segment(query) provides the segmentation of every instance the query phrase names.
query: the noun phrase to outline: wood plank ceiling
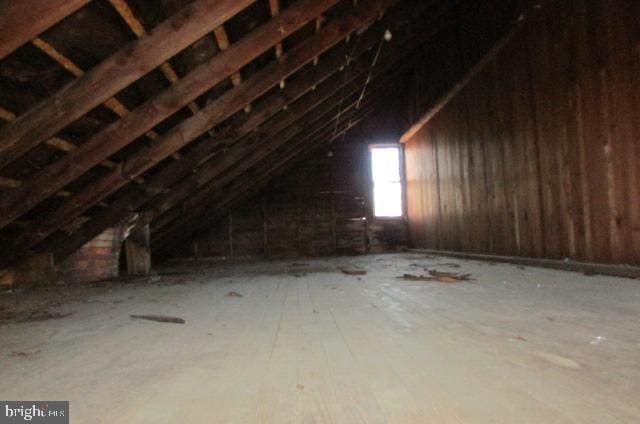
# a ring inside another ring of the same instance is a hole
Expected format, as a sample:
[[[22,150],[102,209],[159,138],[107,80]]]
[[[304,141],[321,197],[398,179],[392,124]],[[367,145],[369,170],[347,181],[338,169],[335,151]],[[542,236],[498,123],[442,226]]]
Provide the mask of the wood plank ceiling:
[[[149,0],[32,0],[26,10],[19,1],[0,0],[0,153],[0,241],[5,247],[1,265],[8,266],[31,252],[52,252],[59,261],[107,228],[143,214],[152,220],[154,247],[165,250],[179,238],[197,231],[200,218],[219,214],[267,183],[272,176],[311,150],[338,138],[404,90],[412,52],[426,43],[447,21],[453,2],[414,0],[171,0],[156,2]],[[382,41],[386,29],[394,34],[392,41]]]

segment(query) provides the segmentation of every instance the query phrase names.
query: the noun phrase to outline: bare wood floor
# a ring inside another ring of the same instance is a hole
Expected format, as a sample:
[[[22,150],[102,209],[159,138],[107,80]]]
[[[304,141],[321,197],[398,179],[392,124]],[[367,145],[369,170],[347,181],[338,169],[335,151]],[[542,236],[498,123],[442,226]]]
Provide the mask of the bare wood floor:
[[[69,290],[57,311],[74,313],[59,319],[23,323],[9,322],[0,326],[0,399],[70,399],[73,423],[581,423],[640,423],[640,282],[556,271],[408,254],[174,268],[171,274],[127,284]],[[414,265],[472,274],[478,281],[449,284],[398,280],[396,275],[425,272]],[[128,314],[168,314],[186,319],[185,325],[132,320]],[[359,265],[369,272],[362,277],[342,275],[338,269],[345,264]],[[13,295],[20,302],[39,293]],[[243,297],[228,296],[233,291]]]

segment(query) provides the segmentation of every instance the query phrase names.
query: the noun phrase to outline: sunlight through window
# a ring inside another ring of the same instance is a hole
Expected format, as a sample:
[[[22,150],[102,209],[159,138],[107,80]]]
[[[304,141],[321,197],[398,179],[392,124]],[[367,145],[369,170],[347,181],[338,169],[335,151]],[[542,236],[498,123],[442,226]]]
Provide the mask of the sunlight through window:
[[[372,171],[374,191],[374,213],[376,217],[399,217],[403,215],[402,204],[402,187],[400,171],[400,152],[398,147],[386,147],[374,147],[371,149]]]

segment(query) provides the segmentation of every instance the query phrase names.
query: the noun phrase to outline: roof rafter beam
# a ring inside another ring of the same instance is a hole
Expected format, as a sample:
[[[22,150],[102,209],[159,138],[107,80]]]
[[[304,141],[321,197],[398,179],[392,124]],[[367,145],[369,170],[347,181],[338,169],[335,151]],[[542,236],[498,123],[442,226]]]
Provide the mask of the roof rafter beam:
[[[57,137],[55,137],[46,141],[45,144],[51,147],[51,148],[65,152],[69,152],[74,150],[78,147],[76,145],[70,142]],[[0,107],[0,119],[4,120],[8,122],[14,121],[17,117],[14,113],[6,109]],[[111,169],[116,165],[112,162],[107,160],[100,164],[107,168]]]
[[[80,78],[76,79],[54,95],[36,106],[9,125],[0,129],[0,169],[13,161],[55,134],[79,118],[164,62],[254,2],[256,0],[197,0],[182,9],[175,15],[158,26],[147,36],[132,42],[104,61]],[[7,0],[12,3],[30,5],[31,1],[27,2]]]
[[[0,26],[2,30],[2,38],[0,38],[0,59],[5,57],[21,46],[36,38],[37,36],[87,4],[91,0],[0,0]]]
[[[280,12],[280,4],[279,0],[269,0],[270,11],[272,17],[276,17]],[[282,42],[276,44],[275,49],[275,53],[276,59],[280,59],[284,52],[283,46]],[[280,83],[280,88],[284,90],[285,84],[285,78]]]
[[[274,62],[253,76],[242,85],[228,92],[204,108],[194,116],[185,120],[169,131],[154,144],[135,154],[121,166],[102,177],[95,183],[83,190],[66,205],[62,206],[64,212],[55,213],[57,223],[66,216],[80,213],[99,201],[180,149],[212,127],[226,119],[277,84],[281,77],[289,75],[301,68],[313,58],[315,54],[326,50],[339,42],[347,34],[361,27],[367,21],[353,13],[343,18],[337,20],[322,33],[313,37],[290,52],[284,61]],[[284,17],[294,8],[290,8],[280,17]]]
[[[128,207],[143,199],[143,203],[151,199],[155,194],[166,190],[187,175],[199,164],[207,160],[215,150],[234,143],[233,139],[239,139],[275,114],[289,103],[296,100],[343,66],[346,54],[350,54],[355,58],[379,41],[382,33],[376,35],[376,31],[368,31],[359,38],[356,50],[347,45],[332,50],[325,59],[321,67],[312,69],[301,78],[296,79],[282,95],[275,93],[257,106],[252,114],[241,120],[241,124],[235,125],[223,132],[223,139],[202,143],[180,161],[172,163],[169,168],[164,169],[147,181],[145,190],[130,190],[114,201],[110,207],[121,210],[124,216]],[[385,65],[387,56],[394,61],[409,53],[422,42],[434,35],[438,29],[436,25],[428,25],[429,30],[420,34],[399,32],[387,48],[383,52],[380,63]],[[66,214],[69,210],[56,218],[48,219],[27,231],[22,239],[15,239],[10,243],[15,247],[14,251],[19,251],[31,246],[53,231],[44,232],[47,226]],[[337,91],[351,80],[336,74],[334,83]],[[351,64],[349,78],[356,78],[369,67],[354,72],[354,67],[359,68],[355,62]],[[398,17],[400,10],[387,15],[384,19],[393,21]],[[429,19],[439,22],[438,15],[429,12]],[[386,28],[386,24],[383,20],[377,27]],[[317,99],[322,93],[316,92],[311,94]],[[421,20],[420,15],[412,14],[412,18]],[[57,224],[63,226],[64,220]],[[379,66],[375,71],[380,72]],[[420,11],[426,11],[427,7]]]
[[[31,178],[24,186],[0,200],[0,209],[11,211],[0,218],[0,229],[32,208],[50,195],[133,141],[144,132],[161,122],[192,100],[254,59],[287,35],[295,31],[339,0],[301,0],[282,14],[257,28],[241,40],[200,66],[163,92],[112,124],[83,144],[80,148],[44,169]],[[197,116],[204,118],[203,109],[190,120]],[[227,0],[220,0],[215,5],[227,4]],[[157,33],[156,29],[147,39]],[[162,144],[154,143],[153,148]],[[173,153],[178,149],[173,149],[169,154]]]
[[[109,0],[112,6],[118,13],[138,39],[148,35],[148,34],[142,22],[136,17],[127,0]],[[169,62],[165,62],[160,65],[160,70],[164,76],[171,84],[175,84],[179,79],[177,74]],[[195,102],[190,102],[188,106],[192,113],[195,113],[200,109]],[[157,137],[151,138],[155,140]]]
[[[297,138],[306,138],[302,134],[310,132],[309,128],[317,127],[316,132],[327,126],[327,117],[335,113],[328,121],[337,127],[343,117],[356,110],[359,94],[355,92],[344,107],[340,105],[336,107],[331,99],[308,111],[304,114],[308,119],[300,119],[292,125],[283,130],[279,129],[268,135],[265,140],[260,140],[258,147],[253,143],[236,147],[233,152],[229,151],[222,160],[214,163],[204,172],[205,176],[198,176],[201,187],[190,187],[186,189],[182,196],[168,200],[165,205],[160,204],[160,209],[153,210],[154,214],[165,213],[171,208],[177,208],[181,210],[187,210],[187,218],[192,217],[196,210],[220,189],[241,173],[250,168],[278,149],[285,145],[291,140]],[[176,189],[173,193],[180,194],[181,189]],[[387,85],[382,82],[380,86]],[[375,94],[379,95],[380,91]]]
[[[136,186],[129,187],[134,196],[128,198],[124,197],[121,201],[114,202],[109,208],[99,212],[73,233],[65,236],[61,234],[48,240],[42,245],[38,246],[38,251],[47,252],[52,252],[56,261],[62,260],[74,252],[87,242],[91,240],[101,233],[104,229],[119,223],[128,216],[135,213],[144,204],[144,200],[139,202],[131,203],[130,200],[136,199],[135,194],[140,192],[140,188]]]
[[[53,60],[59,64],[76,77],[84,76],[85,72],[81,69],[71,60],[46,41],[40,38],[36,38],[32,42],[36,47],[46,54]],[[127,107],[114,97],[110,97],[102,105],[107,108],[120,117],[127,115],[130,111]],[[74,151],[78,146],[71,143],[65,142],[66,152]],[[146,134],[150,139],[155,140],[159,137],[157,133],[150,129]],[[106,160],[101,164],[108,168],[112,169],[116,166],[113,162]],[[47,141],[50,146],[53,139],[56,146],[60,145],[60,139],[54,138]]]
[[[271,178],[280,173],[298,159],[311,151],[340,137],[358,124],[377,108],[375,106],[361,109],[360,111],[352,111],[349,115],[350,120],[335,133],[332,128],[330,133],[323,133],[295,142],[283,152],[273,152],[258,168],[256,172],[245,172],[242,177],[237,178],[209,203],[200,208],[194,216],[198,216],[196,225],[185,229],[179,214],[170,219],[173,225],[157,234],[152,243],[155,253],[165,253],[169,246],[186,239],[199,230],[209,225],[211,219],[227,211],[236,204],[265,187]]]
[[[357,104],[347,102],[350,96],[359,96],[364,79],[360,79],[359,84],[353,84],[339,88],[336,95],[329,95],[337,92],[326,86],[323,93],[312,93],[317,95],[293,105],[278,123],[259,133],[260,141],[249,139],[232,147],[218,160],[212,160],[207,164],[198,169],[187,178],[180,181],[163,201],[156,201],[153,211],[156,215],[178,205],[186,205],[187,208],[194,207],[213,192],[218,189],[223,181],[233,178],[233,174],[228,170],[237,164],[246,168],[260,160],[267,154],[283,145],[295,135],[305,130],[311,124],[326,117],[329,112],[335,110],[334,104],[338,104],[338,114],[347,112]],[[194,191],[203,193],[194,197]],[[341,104],[344,99],[348,104]]]

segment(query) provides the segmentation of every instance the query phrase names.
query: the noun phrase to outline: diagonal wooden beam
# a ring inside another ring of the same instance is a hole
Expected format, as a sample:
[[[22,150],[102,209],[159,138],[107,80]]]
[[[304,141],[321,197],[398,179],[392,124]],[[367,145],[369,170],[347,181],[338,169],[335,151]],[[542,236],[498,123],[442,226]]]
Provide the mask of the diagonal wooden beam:
[[[283,76],[287,76],[301,68],[318,54],[328,49],[340,41],[347,34],[359,28],[370,19],[370,14],[377,14],[375,9],[360,17],[354,13],[338,19],[325,29],[322,34],[318,34],[300,45],[286,56],[286,60],[274,62],[256,74],[242,85],[220,97],[192,117],[177,125],[154,144],[135,154],[121,167],[112,171],[84,190],[67,205],[67,215],[78,213],[99,201],[103,198],[189,143],[212,127],[226,119],[258,97],[271,89]],[[290,8],[279,17],[285,17],[294,8]]]
[[[333,131],[321,133],[314,137],[292,142],[283,149],[273,152],[262,162],[234,177],[232,181],[225,179],[225,185],[196,210],[191,210],[185,217],[185,212],[179,209],[174,209],[161,216],[154,225],[154,246],[162,245],[168,242],[174,242],[176,238],[183,239],[189,237],[200,229],[206,227],[209,221],[222,210],[236,202],[245,195],[245,191],[259,190],[276,173],[290,161],[314,148],[318,141],[328,142],[341,136],[360,121],[352,111],[349,115],[352,119],[335,133]],[[193,220],[188,227],[185,221],[186,216]],[[371,113],[368,109],[360,113],[361,114]]]
[[[121,17],[137,38],[142,38],[148,35],[143,23],[135,15],[135,14],[129,5],[127,0],[109,0],[112,6]],[[176,83],[179,78],[177,74],[169,62],[165,62],[160,65],[160,70],[167,80],[172,84]],[[195,102],[192,102],[188,104],[189,109],[195,114],[199,109]]]
[[[272,17],[276,17],[280,12],[280,4],[279,0],[269,0],[270,12]],[[281,42],[275,45],[275,53],[276,59],[280,59],[284,52],[283,47],[283,43]],[[283,79],[280,83],[280,88],[284,90],[285,84],[285,80]]]
[[[0,39],[0,59],[5,57],[16,49],[30,41],[63,19],[87,4],[91,0],[0,0],[0,28],[2,32]]]
[[[143,204],[158,193],[165,191],[192,174],[192,170],[207,159],[215,151],[225,145],[233,145],[233,138],[239,139],[318,84],[342,67],[347,54],[352,54],[352,59],[366,51],[380,40],[384,29],[398,18],[399,10],[386,17],[379,25],[380,32],[368,31],[356,42],[357,48],[346,45],[332,51],[326,55],[321,67],[312,69],[301,78],[294,79],[285,92],[275,94],[260,103],[251,115],[244,118],[241,125],[235,125],[222,133],[228,133],[225,138],[200,144],[180,161],[175,162],[148,180],[144,191],[128,191],[127,196],[118,198],[110,207],[123,211],[123,220],[128,206],[135,204],[142,199]],[[387,67],[408,54],[421,43],[433,36],[438,30],[437,24],[440,14],[429,13],[429,20],[421,19],[420,15],[412,15],[412,18],[423,23],[432,20],[435,25],[427,25],[430,29],[425,33],[399,32],[382,54],[380,64]],[[56,213],[11,241],[5,243],[14,246],[11,251],[19,252],[37,243],[58,227],[62,226],[75,215],[63,206]],[[324,84],[336,91],[363,73],[369,71],[369,66],[358,69],[358,62],[353,62],[348,73],[349,79],[339,75]],[[311,105],[314,99],[323,100],[322,89],[312,92],[307,103]],[[384,72],[385,67],[377,67],[376,73]],[[289,120],[293,115],[289,112],[286,116]],[[386,61],[387,56],[394,61]]]
[[[71,60],[46,41],[40,38],[36,38],[32,42],[35,46],[77,78],[85,75],[85,72],[81,69]],[[130,112],[127,107],[114,97],[111,97],[102,104],[120,117],[124,116]],[[155,133],[150,134],[150,138],[154,139],[158,137]]]
[[[319,131],[328,125],[325,118],[332,113],[336,116],[328,122],[339,122],[342,116],[346,116],[354,110],[358,101],[359,93],[354,93],[353,97],[348,101],[348,105],[344,109],[339,106],[334,106],[335,102],[327,101],[325,105],[308,112],[306,117],[284,131],[275,131],[260,142],[258,146],[239,146],[232,154],[226,155],[223,160],[213,164],[212,168],[206,170],[206,176],[201,183],[201,188],[191,186],[186,189],[187,198],[183,196],[169,200],[167,205],[160,205],[159,209],[154,209],[154,215],[165,213],[172,207],[178,207],[182,210],[187,210],[187,220],[191,219],[197,211],[201,203],[206,203],[206,201],[231,180],[283,146],[292,139],[301,138],[300,134],[306,131],[315,134],[309,128],[313,128],[315,123],[318,128],[314,131]],[[378,96],[383,90],[375,90]],[[180,194],[180,190],[175,190],[174,193]]]
[[[181,180],[163,200],[155,202],[154,213],[158,214],[178,205],[183,205],[188,207],[195,206],[213,192],[218,189],[223,181],[234,177],[228,170],[236,164],[242,162],[240,166],[247,168],[284,144],[296,134],[305,130],[312,123],[322,119],[330,112],[335,110],[337,114],[345,112],[355,106],[355,102],[349,104],[349,98],[360,94],[362,85],[367,79],[363,77],[355,84],[339,87],[337,92],[327,85],[308,98],[295,104],[286,111],[278,123],[259,133],[261,139],[258,144],[254,140],[250,139],[229,149],[219,160],[213,160],[209,163],[196,170],[187,178]],[[400,68],[385,77],[390,78],[400,73]],[[199,189],[202,193],[194,197],[193,193]],[[344,99],[346,104],[340,105]],[[186,201],[187,196],[192,198]]]
[[[237,178],[229,185],[202,208],[198,210],[196,224],[186,227],[183,221],[174,216],[172,220],[176,223],[170,228],[155,234],[153,241],[154,257],[158,252],[161,257],[163,253],[170,249],[169,245],[174,245],[190,237],[199,230],[207,227],[213,218],[217,217],[226,212],[236,204],[254,194],[267,185],[270,180],[300,158],[308,154],[322,145],[327,144],[340,137],[357,125],[372,112],[377,109],[379,105],[368,108],[364,108],[350,116],[351,119],[336,132],[323,133],[309,139],[305,139],[294,143],[282,152],[275,152],[254,171]]]
[[[65,152],[69,152],[74,150],[78,147],[76,145],[70,142],[60,138],[55,137],[46,141],[45,145],[46,144],[54,149],[59,150]],[[14,113],[6,109],[0,107],[0,119],[9,122],[13,121],[17,118]],[[107,160],[101,163],[104,166],[111,169],[116,165],[112,162]]]
[[[230,42],[224,26],[220,26],[214,30],[214,34],[219,48],[222,52],[228,49],[230,45]],[[239,71],[232,74],[230,78],[233,85],[238,86],[242,82],[242,78]]]
[[[74,150],[77,146],[69,142],[59,138],[54,138],[47,141],[47,145],[59,150],[67,152]],[[0,186],[6,187],[14,189],[19,188],[23,182],[19,180],[5,177],[0,177]],[[16,119],[16,115],[12,112],[4,108],[0,108],[0,119],[10,122]],[[65,190],[61,190],[55,193],[56,198],[57,197],[67,198],[71,196],[71,193]],[[102,163],[106,168],[112,169],[115,164],[109,160]]]
[[[148,101],[129,114],[109,126],[86,142],[81,147],[52,164],[31,178],[24,186],[0,200],[0,210],[10,211],[0,217],[0,229],[73,180],[83,174],[89,169],[127,145],[139,136],[177,111],[199,95],[215,85],[268,49],[276,42],[305,25],[309,21],[339,0],[301,0],[276,18],[264,24],[225,51],[217,55],[154,98]],[[218,5],[225,4],[226,0],[222,0]]]
[[[140,192],[139,186],[131,186],[127,188],[134,196],[130,197],[125,195],[121,201],[117,201],[109,208],[99,212],[73,233],[68,235],[60,234],[50,239],[45,243],[40,245],[37,250],[41,252],[52,252],[56,261],[59,262],[74,252],[87,242],[91,240],[101,233],[104,229],[117,224],[121,222],[124,216],[136,213],[136,210],[140,208],[144,202],[137,202],[131,203],[130,200],[135,198],[135,194]]]
[[[41,38],[35,38],[32,42],[35,46],[59,64],[76,77],[81,77],[86,73],[81,69],[70,59],[60,52],[54,47]],[[111,97],[102,104],[121,118],[130,112],[127,107],[114,97]],[[146,133],[146,134],[150,139],[155,140],[159,137],[155,131],[151,130]],[[107,160],[101,164],[113,170],[115,164],[112,162]],[[72,147],[67,144],[67,152],[74,151],[77,147],[76,145],[72,145]],[[53,138],[55,146],[60,146],[60,139]],[[52,141],[48,139],[47,144],[51,145]]]
[[[89,225],[83,228],[79,231],[71,236],[70,240],[77,240],[71,243],[71,245],[79,246],[83,244],[83,239],[86,241],[92,237],[92,234],[96,234],[96,231],[102,231],[100,229],[118,222],[122,219],[122,215],[118,218],[116,213],[127,213],[127,211],[138,209],[139,204],[134,204],[136,200],[141,197],[147,196],[157,190],[163,191],[162,185],[167,183],[180,174],[183,170],[177,173],[171,172],[173,170],[173,166],[180,165],[180,162],[175,162],[171,164],[172,168],[166,170],[170,171],[166,174],[172,177],[168,179],[161,179],[160,187],[156,189],[156,185],[154,181],[151,182],[152,190],[150,191],[140,191],[138,187],[134,190],[125,190],[130,195],[125,195],[118,198],[126,201],[121,202],[117,201],[111,205],[111,210],[107,211],[100,216],[97,216],[89,223],[97,225]],[[57,237],[53,240],[48,242],[39,250],[47,250],[49,245],[54,251],[56,244],[54,240],[61,237]],[[255,114],[256,119],[262,115],[262,112]],[[247,122],[251,122],[254,118],[250,117]],[[358,45],[362,45],[362,41],[358,41]],[[274,101],[273,105],[277,105],[279,103]],[[414,15],[410,15],[415,18],[419,18]],[[109,221],[108,217],[112,217],[111,221]],[[322,61],[324,63],[328,56]],[[418,3],[419,6],[424,4],[422,3]],[[67,242],[61,244],[64,244],[70,245]],[[401,21],[406,22],[406,18]],[[433,15],[430,11],[429,16]],[[193,165],[198,162],[192,162]],[[187,169],[192,169],[191,167],[187,167]],[[160,173],[164,175],[164,171]],[[384,24],[384,21],[379,24]],[[297,78],[294,82],[299,80]],[[394,38],[395,41],[398,38]],[[282,101],[279,98],[278,101]]]
[[[178,13],[155,28],[149,35],[131,43],[98,65],[84,76],[73,81],[53,96],[34,107],[11,124],[0,129],[0,168],[5,166],[82,116],[167,60],[217,27],[255,1],[256,0],[197,0],[181,9]]]
[[[177,219],[189,219],[193,217],[213,198],[226,185],[279,150],[286,147],[290,143],[304,144],[307,140],[323,130],[334,130],[339,121],[349,117],[356,112],[354,108],[356,98],[353,98],[350,106],[338,117],[338,107],[327,105],[318,108],[308,115],[315,120],[304,122],[299,122],[280,132],[277,138],[273,137],[260,141],[258,146],[254,145],[252,149],[245,149],[243,160],[224,160],[215,164],[217,178],[199,187],[192,187],[185,194],[176,189],[171,193],[182,195],[176,200],[185,199],[181,202],[176,202],[174,198],[169,198],[163,201],[154,201],[153,210],[145,209],[155,216],[153,224],[156,231]],[[333,119],[329,119],[332,114],[336,115]]]
[[[400,143],[406,143],[427,124],[453,99],[471,82],[480,73],[491,63],[494,58],[502,52],[522,29],[526,27],[524,16],[529,16],[524,14],[519,14],[517,20],[511,24],[510,28],[476,64],[472,66],[462,78],[436,101],[434,105],[429,108],[400,138]]]
[[[179,183],[192,174],[194,170],[212,154],[212,146],[231,146],[276,114],[286,105],[297,100],[304,94],[309,93],[303,98],[305,103],[310,108],[325,100],[327,96],[322,89],[311,90],[318,84],[327,77],[328,69],[325,74],[315,71],[299,78],[287,87],[285,92],[278,93],[256,106],[251,116],[244,119],[242,124],[234,125],[230,131],[231,135],[223,139],[212,140],[199,146],[179,161],[172,163],[170,167],[166,168],[147,181],[144,189],[131,190],[112,203],[111,208],[121,212],[121,216],[115,219],[116,223],[123,220],[132,206],[135,210],[144,203],[152,199],[158,194],[168,190],[175,190],[175,184]],[[11,251],[19,252],[34,245],[43,239],[56,229],[65,225],[73,216],[65,204],[45,220],[40,222],[36,226],[28,227],[18,237],[4,241],[8,246],[12,246]],[[332,80],[328,80],[324,85],[331,88],[330,95],[344,87],[343,85],[351,82],[338,73]],[[290,122],[295,111],[295,107],[291,112],[284,115],[286,122]],[[281,118],[274,123],[269,122],[271,127],[282,127],[283,123]],[[342,61],[334,63],[331,72],[337,72]],[[334,58],[344,60],[340,50],[335,52]],[[354,79],[363,73],[364,69],[355,73]],[[323,65],[328,65],[333,61],[326,61]],[[355,64],[351,65],[356,68]]]
[[[176,127],[175,136],[170,142],[173,149],[182,147],[181,143],[185,143],[201,134],[208,125],[214,124],[218,121],[227,118],[225,112],[232,113],[254,98],[267,91],[276,84],[280,77],[300,68],[306,63],[313,59],[314,55],[319,49],[326,48],[336,43],[348,33],[347,28],[353,30],[357,28],[356,19],[353,25],[345,25],[344,22],[348,22],[350,17],[346,16],[329,25],[324,32],[300,45],[294,50],[288,53],[283,61],[273,63],[273,67],[268,67],[254,77],[247,85],[248,93],[251,97],[247,98],[234,92],[227,103],[222,98],[219,104],[215,102],[203,109],[203,113],[216,118],[216,122],[212,122],[208,119],[199,121],[194,116],[195,128],[188,120]],[[167,152],[160,142],[141,153],[139,163],[148,163],[145,169],[153,165],[154,159],[157,155],[156,151],[161,151],[165,156]],[[119,186],[113,179],[103,185],[110,187]],[[164,156],[159,156],[154,162],[162,160]],[[121,175],[130,175],[126,169]],[[94,194],[97,188],[92,187]],[[132,163],[137,161],[133,158]]]

